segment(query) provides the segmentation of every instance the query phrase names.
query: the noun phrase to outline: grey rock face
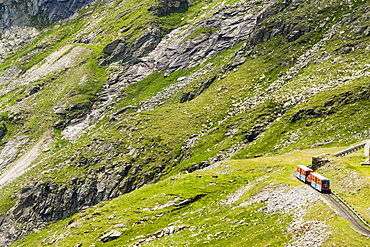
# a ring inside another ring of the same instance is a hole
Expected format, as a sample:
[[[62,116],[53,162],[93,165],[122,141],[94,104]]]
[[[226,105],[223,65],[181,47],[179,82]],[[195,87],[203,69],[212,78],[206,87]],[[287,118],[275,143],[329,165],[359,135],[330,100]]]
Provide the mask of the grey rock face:
[[[136,49],[131,49],[125,46],[124,41],[120,39],[112,42],[105,47],[104,52],[109,56],[102,63],[104,66],[116,62],[123,64],[129,61],[127,70],[122,73],[112,75],[109,84],[101,94],[109,95],[108,99],[94,109],[86,118],[76,125],[71,125],[62,132],[64,138],[71,141],[77,140],[84,129],[100,117],[101,113],[109,106],[117,95],[122,89],[131,84],[141,80],[155,71],[166,71],[167,75],[175,71],[190,68],[198,65],[221,52],[249,39],[256,27],[257,19],[261,17],[261,12],[257,12],[253,11],[253,4],[243,3],[236,3],[236,4],[225,6],[220,5],[215,7],[213,16],[198,20],[195,26],[191,28],[187,25],[174,30],[161,40],[159,29],[154,26],[150,27],[147,32],[134,42]],[[173,86],[175,90],[170,89],[162,93],[162,95],[153,100],[157,102],[190,83],[190,79],[186,79]],[[140,108],[143,110],[152,109],[156,103],[149,102],[146,106]],[[271,2],[262,7],[262,13],[275,3]],[[198,30],[208,30],[192,38]]]
[[[185,8],[187,8],[188,3],[191,3],[191,0],[161,0],[159,5],[158,6],[154,6],[150,8],[149,7],[149,11],[154,11],[158,16],[167,14],[170,10],[174,8],[178,8],[182,6]]]
[[[68,185],[61,185],[45,182],[40,182],[31,187],[23,188],[18,194],[19,200],[17,203],[6,216],[0,214],[0,246],[7,246],[22,236],[26,232],[32,232],[43,226],[47,222],[54,222],[58,220],[66,218],[82,209],[113,198],[133,190],[133,179],[126,177],[132,166],[128,165],[114,170],[108,169],[97,173],[93,172],[88,174],[86,180],[81,180],[73,177]],[[17,222],[20,224],[13,224]]]
[[[245,3],[237,3],[237,4],[221,7],[215,11],[212,17],[199,21],[194,28],[190,28],[187,25],[174,30],[158,44],[156,48],[145,57],[139,59],[135,65],[129,68],[127,72],[118,78],[116,82],[133,83],[144,78],[154,71],[165,71],[169,74],[175,71],[189,68],[197,65],[218,54],[222,51],[230,48],[243,41],[249,40],[252,33],[256,27],[257,20],[261,15],[252,11],[253,6]],[[270,5],[266,4],[263,9],[268,9]],[[193,37],[196,32],[200,34]]]
[[[0,63],[2,63],[7,56],[23,46],[28,44],[39,35],[37,28],[44,27],[49,24],[54,22],[72,17],[77,11],[95,0],[20,0],[16,1],[10,0],[0,0]]]
[[[28,26],[37,27],[44,26],[50,23],[65,19],[71,16],[78,10],[95,0],[29,0],[14,1],[10,0],[0,1],[0,30],[2,33],[4,29],[9,28],[13,26]]]
[[[21,47],[30,43],[33,39],[39,35],[39,33],[37,29],[32,27],[26,27],[22,26],[24,27],[15,27],[7,28],[4,32],[0,32],[0,63],[2,63],[5,58],[10,54]],[[3,77],[4,72],[3,72],[1,73],[0,74],[0,83],[2,83],[8,79]],[[7,77],[9,78],[9,73],[7,73],[8,75]],[[14,71],[14,67],[12,70]],[[12,79],[11,76],[10,79]],[[1,24],[1,19],[0,22]]]
[[[155,48],[160,41],[161,37],[161,33],[159,28],[155,26],[150,26],[147,30],[143,35],[134,42],[134,44],[129,47],[127,47],[124,41],[120,39],[114,41],[110,43],[104,48],[103,52],[110,56],[109,58],[102,62],[102,65],[106,65],[110,64],[114,62],[119,62],[123,63],[128,62],[132,64],[138,61],[140,57],[144,56]]]

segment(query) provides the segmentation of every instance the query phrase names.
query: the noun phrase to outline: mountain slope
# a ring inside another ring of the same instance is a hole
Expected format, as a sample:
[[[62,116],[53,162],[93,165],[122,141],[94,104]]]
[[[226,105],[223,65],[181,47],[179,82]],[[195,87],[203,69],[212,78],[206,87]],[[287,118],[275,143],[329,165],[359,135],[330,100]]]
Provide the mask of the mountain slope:
[[[335,152],[338,148],[320,149],[297,151],[279,156],[221,162],[195,173],[174,176],[154,184],[146,185],[135,191],[112,200],[97,205],[49,227],[37,234],[32,234],[24,241],[14,244],[14,246],[143,246],[265,246],[269,244],[276,246],[331,246],[335,244],[346,246],[363,246],[367,244],[367,237],[363,236],[349,227],[349,223],[329,207],[329,202],[318,192],[294,178],[292,171],[297,164],[307,164],[313,155],[325,152]],[[341,187],[347,183],[340,183],[342,176],[354,175],[353,169],[346,168],[347,158],[343,158],[333,163],[342,171],[336,175],[332,174],[333,169],[321,169],[320,173],[331,176],[335,190],[345,194],[354,189]],[[355,186],[361,187],[361,198],[369,193],[368,174],[360,173]],[[351,204],[366,212],[367,203],[354,200]],[[354,153],[353,159],[359,155]]]
[[[2,145],[0,169],[3,174],[44,138],[44,133],[50,133],[53,140],[30,166],[26,173],[3,186],[0,201],[2,245],[7,245],[31,232],[41,229],[47,224],[64,219],[86,208],[180,173],[191,172],[230,158],[242,159],[282,153],[297,149],[326,145],[345,145],[368,138],[369,67],[368,62],[368,1],[301,1],[94,1],[75,14],[72,19],[51,24],[43,29],[36,25],[24,37],[34,37],[20,46],[13,46],[14,37],[6,34],[0,41],[14,47],[1,53],[4,61],[0,66],[1,93]]]

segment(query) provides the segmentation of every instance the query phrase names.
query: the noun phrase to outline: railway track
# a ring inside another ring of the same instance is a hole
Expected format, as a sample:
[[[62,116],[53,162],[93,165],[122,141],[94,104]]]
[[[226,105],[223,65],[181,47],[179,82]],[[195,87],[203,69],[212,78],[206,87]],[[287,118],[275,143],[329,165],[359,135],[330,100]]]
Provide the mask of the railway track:
[[[370,237],[370,230],[363,225],[358,217],[348,208],[340,201],[337,198],[336,194],[334,193],[331,193],[327,194],[323,194],[339,211],[341,215],[343,215],[346,219],[350,221],[358,232],[365,236]]]

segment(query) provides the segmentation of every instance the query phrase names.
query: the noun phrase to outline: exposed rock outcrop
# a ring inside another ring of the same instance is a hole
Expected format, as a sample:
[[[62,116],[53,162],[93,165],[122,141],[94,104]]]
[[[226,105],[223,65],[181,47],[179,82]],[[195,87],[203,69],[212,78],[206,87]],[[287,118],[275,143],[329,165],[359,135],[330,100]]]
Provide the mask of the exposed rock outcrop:
[[[0,153],[0,175],[6,167],[14,161],[15,161],[18,156],[21,152],[21,148],[29,142],[27,136],[23,135],[22,136],[16,137],[7,142],[1,150]]]
[[[106,234],[105,234],[99,238],[99,242],[100,241],[104,243],[114,240],[118,238],[122,235],[122,232],[121,232],[117,230],[112,230],[112,231]]]
[[[18,27],[15,26],[8,28],[1,33],[0,34],[0,63],[4,62],[3,61],[7,56],[21,47],[28,44],[33,40],[39,35],[39,32],[36,28],[32,27]],[[1,74],[0,77],[0,82],[4,82],[1,79]]]
[[[113,198],[133,190],[133,179],[126,177],[132,166],[121,166],[115,170],[109,169],[103,171],[90,173],[85,180],[72,178],[70,184],[66,185],[62,185],[45,182],[38,182],[32,186],[23,188],[18,194],[19,200],[15,206],[11,210],[9,214],[0,216],[0,246],[6,246],[22,236],[26,232],[31,232],[38,229],[48,222],[54,222],[58,220],[66,218],[82,209]],[[18,222],[18,224],[13,223]]]
[[[103,52],[108,55],[110,55],[110,57],[103,61],[102,64],[103,66],[116,62],[133,64],[137,62],[139,58],[145,55],[154,49],[160,41],[161,37],[161,33],[159,28],[153,25],[148,27],[146,32],[140,37],[130,46],[127,45],[124,40],[119,39],[114,41],[110,43],[104,48]]]
[[[134,59],[135,63],[130,66],[120,74],[112,74],[110,82],[101,94],[109,96],[108,100],[97,106],[93,110],[86,118],[73,126],[69,126],[63,132],[63,136],[68,140],[73,141],[77,140],[85,128],[98,119],[107,107],[111,104],[124,87],[141,80],[155,71],[166,71],[167,75],[175,71],[189,68],[200,64],[223,51],[249,39],[250,35],[254,29],[258,18],[261,12],[256,12],[253,8],[255,3],[238,3],[229,6],[217,5],[212,9],[213,16],[199,21],[192,29],[187,25],[174,30],[161,40],[159,38],[159,34],[156,28],[151,28],[140,38],[136,42],[138,46],[135,51],[127,48],[123,40],[116,40],[106,46],[104,50],[107,55],[111,55],[102,64],[107,65],[113,62],[127,62],[129,58]],[[169,90],[163,90],[162,94],[151,101],[158,102],[158,98],[163,99],[168,97],[190,83],[192,79],[188,78],[178,82],[176,85],[170,86]],[[156,103],[149,102],[145,102],[140,108],[144,110],[152,109]],[[274,2],[263,4],[262,11],[270,6]],[[153,41],[157,44],[154,48]],[[142,57],[145,53],[149,53],[146,56]],[[239,58],[241,63],[243,58]],[[176,88],[176,91],[170,88]],[[150,49],[154,49],[150,53]]]
[[[11,0],[0,0],[0,63],[2,63],[7,56],[24,46],[27,45],[39,35],[38,28],[46,27],[49,24],[58,21],[70,18],[77,13],[78,10],[95,1],[96,0],[34,0],[30,1],[26,0],[15,1]]]
[[[254,28],[259,13],[254,13],[250,10],[252,6],[244,3],[239,3],[234,5],[222,7],[218,6],[213,16],[202,21],[193,28],[189,28],[189,26],[185,26],[173,31],[164,39],[159,44],[156,49],[129,69],[126,74],[119,78],[119,81],[123,81],[134,82],[143,78],[155,70],[161,71],[165,71],[169,74],[175,71],[195,66],[216,55],[222,51],[228,49],[241,42],[248,39],[250,34]]]
[[[181,225],[179,226],[172,226],[166,227],[146,236],[138,241],[131,246],[136,247],[142,246],[147,244],[148,242],[153,241],[159,238],[165,237],[165,236],[174,234],[186,228],[186,226]]]
[[[0,1],[0,33],[2,33],[6,28],[10,28],[14,26],[18,26],[43,27],[48,24],[54,22],[65,19],[73,15],[78,10],[96,0],[62,0],[64,1],[56,0],[34,0],[30,1],[26,0],[16,1],[8,0]]]
[[[156,6],[151,6],[153,7],[149,8],[149,11],[154,11],[156,14],[157,15],[161,16],[166,14],[173,9],[182,7],[186,8],[188,7],[188,3],[190,3],[193,1],[191,0],[161,0],[159,4]]]
[[[279,35],[283,35],[287,37],[289,42],[293,41],[297,39],[306,32],[310,31],[310,27],[300,27],[297,25],[298,21],[292,20],[289,22],[283,18],[279,19],[271,18],[270,17],[277,14],[277,13],[281,12],[287,8],[291,11],[295,10],[301,3],[301,1],[287,0],[288,1],[278,2],[274,4],[269,8],[263,10],[257,19],[257,23],[256,27],[251,35],[250,42],[253,45],[257,44],[257,43],[266,41],[274,37]]]

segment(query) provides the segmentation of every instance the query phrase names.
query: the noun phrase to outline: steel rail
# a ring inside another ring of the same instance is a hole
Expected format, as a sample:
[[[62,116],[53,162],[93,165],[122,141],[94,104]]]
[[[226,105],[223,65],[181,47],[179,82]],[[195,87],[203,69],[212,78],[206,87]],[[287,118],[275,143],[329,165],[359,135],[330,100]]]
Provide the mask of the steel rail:
[[[347,203],[338,195],[334,192],[332,191],[331,193],[327,194],[323,194],[333,205],[337,207],[341,214],[354,225],[358,232],[365,236],[370,237],[370,230],[363,225],[364,224],[369,227],[370,227],[368,223]],[[363,224],[360,223],[362,222]]]
[[[336,153],[332,156],[337,157],[348,155],[346,154],[353,152],[354,152],[362,148],[366,145],[366,142],[362,143],[358,145],[351,147]]]

